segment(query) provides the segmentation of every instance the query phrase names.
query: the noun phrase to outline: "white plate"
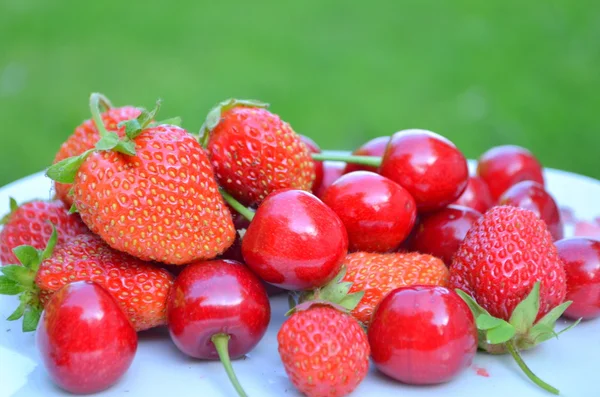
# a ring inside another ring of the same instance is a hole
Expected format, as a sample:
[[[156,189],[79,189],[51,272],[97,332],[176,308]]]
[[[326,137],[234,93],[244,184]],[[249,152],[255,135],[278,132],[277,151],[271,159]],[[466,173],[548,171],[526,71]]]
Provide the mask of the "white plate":
[[[120,382],[97,396],[161,396],[193,397],[220,396],[236,396],[219,362],[198,361],[186,357],[176,349],[164,328],[142,333],[137,354],[131,368]],[[371,366],[371,372],[353,394],[357,396],[467,396],[504,397],[508,395],[523,396],[550,396],[529,382],[509,356],[495,357],[478,352],[472,366],[450,383],[433,387],[417,387],[400,384],[384,377]],[[600,319],[581,324],[573,330],[530,351],[523,353],[524,359],[539,376],[561,390],[562,395],[572,397],[591,397],[600,395],[596,377],[600,366]],[[0,296],[0,396],[32,397],[37,396],[69,396],[50,382],[38,357],[33,334],[22,334],[19,323],[5,320],[16,306],[15,297]],[[268,332],[258,346],[245,359],[234,361],[234,367],[243,386],[250,396],[258,397],[298,395],[285,373],[277,352],[276,334],[283,321],[286,304],[285,298],[280,297],[272,300],[272,319]],[[592,220],[599,215],[600,181],[556,170],[546,170],[547,187],[561,205],[573,208],[578,218]],[[0,188],[0,213],[8,204],[8,198],[13,197],[19,202],[36,198],[50,198],[51,185],[41,172]],[[559,320],[558,328],[564,327],[566,322]],[[486,370],[490,377],[478,374]],[[573,229],[567,228],[568,235]]]

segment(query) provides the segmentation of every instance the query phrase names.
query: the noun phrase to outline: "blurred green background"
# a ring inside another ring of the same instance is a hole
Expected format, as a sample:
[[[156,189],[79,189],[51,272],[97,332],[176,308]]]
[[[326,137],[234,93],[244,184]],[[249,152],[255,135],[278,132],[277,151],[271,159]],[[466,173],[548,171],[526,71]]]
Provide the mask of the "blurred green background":
[[[150,105],[159,97],[163,99],[162,116],[182,115],[186,129],[197,131],[211,106],[227,97],[257,98],[271,103],[271,109],[290,122],[297,132],[311,136],[325,149],[353,149],[368,139],[407,128],[427,128],[449,137],[472,159],[491,146],[510,143],[526,146],[546,165],[600,178],[600,121],[600,1],[516,1],[477,2],[466,0],[442,1],[374,1],[364,2],[309,0],[293,2],[227,1],[223,2],[181,1],[162,2],[112,1],[0,0],[0,186],[42,169],[51,162],[59,146],[82,120],[89,117],[87,102],[90,91],[104,92],[116,104]]]

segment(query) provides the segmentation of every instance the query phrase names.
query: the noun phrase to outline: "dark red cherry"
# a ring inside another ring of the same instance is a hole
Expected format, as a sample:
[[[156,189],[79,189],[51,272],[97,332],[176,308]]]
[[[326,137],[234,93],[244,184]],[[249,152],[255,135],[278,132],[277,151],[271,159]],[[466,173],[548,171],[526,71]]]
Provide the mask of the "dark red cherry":
[[[466,188],[462,194],[453,204],[469,207],[483,214],[496,203],[492,199],[490,191],[485,181],[479,177],[475,176],[469,178]]]
[[[322,198],[325,191],[333,182],[343,175],[346,163],[338,161],[323,161],[323,178],[321,184],[314,193],[317,197]]]
[[[315,178],[313,182],[312,188],[312,192],[316,194],[316,193],[321,185],[323,180],[324,171],[323,170],[323,161],[314,161],[315,165]],[[307,146],[311,153],[321,153],[321,150],[314,140],[304,135],[300,135],[300,138],[305,145]]]
[[[390,136],[382,136],[370,140],[357,149],[352,153],[353,155],[368,156],[374,156],[381,157],[384,153],[387,146],[390,140]],[[374,172],[377,173],[378,171],[378,167],[372,166],[348,163],[345,168],[344,173],[348,173],[361,170]]]

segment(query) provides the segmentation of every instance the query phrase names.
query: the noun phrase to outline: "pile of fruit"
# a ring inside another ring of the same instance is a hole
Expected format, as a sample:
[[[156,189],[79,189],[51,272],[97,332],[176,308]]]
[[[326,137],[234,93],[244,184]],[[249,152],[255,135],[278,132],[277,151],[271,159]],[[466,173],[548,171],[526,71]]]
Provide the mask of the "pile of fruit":
[[[290,309],[277,337],[279,356],[292,384],[307,396],[341,396],[349,394],[366,378],[370,362],[384,374],[404,384],[429,385],[451,381],[470,365],[478,349],[494,354],[509,354],[532,381],[552,394],[559,391],[532,373],[518,353],[558,335],[554,324],[561,315],[575,321],[600,317],[600,242],[587,238],[563,238],[563,226],[556,202],[545,189],[541,165],[529,151],[515,146],[494,147],[479,158],[476,176],[470,176],[464,154],[446,138],[426,130],[405,130],[369,141],[351,155],[321,151],[312,139],[297,134],[262,102],[229,99],[210,110],[198,135],[182,129],[177,118],[157,122],[158,106],[150,111],[130,106],[114,107],[106,97],[95,93],[90,96],[91,118],[79,126],[60,148],[46,175],[55,181],[56,198],[18,204],[12,199],[0,233],[0,294],[18,295],[20,304],[8,320],[22,319],[23,332],[36,331],[37,345],[51,380],[72,393],[94,393],[114,385],[128,369],[138,348],[137,332],[165,325],[175,346],[185,355],[206,360],[221,360],[234,389],[241,397],[246,395],[231,362],[249,353],[261,341],[271,320],[270,295],[288,292]]]

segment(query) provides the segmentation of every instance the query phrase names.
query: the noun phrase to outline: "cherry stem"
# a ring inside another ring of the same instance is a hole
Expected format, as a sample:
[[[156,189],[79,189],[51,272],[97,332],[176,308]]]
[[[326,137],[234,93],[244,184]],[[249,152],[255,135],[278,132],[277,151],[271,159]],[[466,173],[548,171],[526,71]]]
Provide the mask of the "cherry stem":
[[[560,394],[559,390],[548,384],[534,374],[531,370],[526,364],[519,353],[516,349],[512,341],[505,342],[505,344],[509,352],[517,363],[521,369],[527,376],[533,382],[540,387],[545,390],[556,395]]]
[[[105,136],[109,134],[105,127],[100,114],[100,104],[106,108],[110,108],[110,101],[106,97],[99,93],[92,93],[90,97],[89,105],[93,120],[99,132],[100,136]]]
[[[228,348],[228,343],[231,336],[227,334],[220,333],[214,334],[211,338],[211,340],[215,346],[220,359],[232,384],[240,397],[247,397],[247,395],[240,384],[237,378],[233,369],[229,355]]]
[[[222,196],[229,205],[234,208],[234,209],[248,220],[250,221],[254,218],[255,212],[246,207],[238,201],[236,199],[223,189],[220,190]]]
[[[365,156],[349,155],[325,153],[313,153],[312,156],[313,160],[322,161],[340,161],[348,163],[365,165],[369,166],[378,167],[381,165],[382,159],[381,157],[373,156]]]

